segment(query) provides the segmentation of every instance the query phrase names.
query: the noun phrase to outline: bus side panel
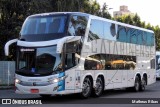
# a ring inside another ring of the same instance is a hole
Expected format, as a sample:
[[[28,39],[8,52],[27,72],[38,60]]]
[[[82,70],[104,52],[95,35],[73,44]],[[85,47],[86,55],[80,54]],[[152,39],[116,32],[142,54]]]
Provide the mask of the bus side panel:
[[[121,88],[123,83],[122,82],[123,71],[121,70],[114,70],[116,71],[114,76],[113,79],[114,84],[114,88]]]
[[[128,70],[123,70],[122,73],[123,71],[122,80],[122,87],[127,87],[128,75]]]
[[[75,89],[75,69],[70,69],[66,71],[65,70],[65,74],[67,77],[65,80],[65,92],[68,93],[74,93]]]
[[[116,72],[115,70],[107,70],[106,73],[107,77],[106,75],[105,82],[105,89],[113,89],[114,87],[114,83],[113,79]]]
[[[82,91],[81,84],[81,72],[83,72],[83,70],[75,70],[75,93],[80,93]]]
[[[135,70],[127,70],[128,75],[127,78],[127,87],[133,87],[134,85],[134,81],[136,73],[136,72],[139,73]]]

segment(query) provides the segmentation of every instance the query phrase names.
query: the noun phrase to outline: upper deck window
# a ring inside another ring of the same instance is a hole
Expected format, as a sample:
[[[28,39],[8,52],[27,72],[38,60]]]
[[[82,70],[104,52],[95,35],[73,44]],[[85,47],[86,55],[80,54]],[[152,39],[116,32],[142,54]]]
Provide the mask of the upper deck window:
[[[95,19],[91,20],[90,29],[89,34],[88,41],[91,41],[96,39],[100,39],[104,38],[103,34],[104,36],[103,31],[103,21],[99,20],[93,20]]]
[[[41,34],[56,33],[63,33],[64,31],[65,24],[66,20],[66,17],[64,16],[55,16],[57,17],[53,16],[55,17],[48,17],[28,18],[25,23],[22,29],[21,33],[22,35],[31,34]]]
[[[67,20],[67,16],[61,15],[52,15],[48,16],[43,16],[31,17],[27,18],[23,26],[22,27],[20,35],[21,33],[21,39],[24,39],[28,41],[43,41],[53,39],[58,39],[60,37],[64,36],[65,28]]]
[[[76,16],[72,16],[69,23],[68,34],[68,35],[75,36],[84,36],[85,34],[85,30],[86,30],[88,18],[84,16],[78,16],[74,15]]]
[[[117,40],[117,41],[129,43],[141,45],[152,46],[154,46],[154,38],[155,40],[154,36],[154,33],[149,32],[138,29],[133,28],[124,26],[118,25]]]

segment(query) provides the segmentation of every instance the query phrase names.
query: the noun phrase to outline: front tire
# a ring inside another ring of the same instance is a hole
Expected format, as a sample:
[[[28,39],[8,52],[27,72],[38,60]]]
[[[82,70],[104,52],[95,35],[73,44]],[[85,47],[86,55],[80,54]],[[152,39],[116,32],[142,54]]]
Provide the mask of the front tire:
[[[90,78],[86,77],[84,80],[82,88],[82,90],[81,94],[80,94],[82,98],[86,98],[90,97],[92,89],[92,86]]]
[[[101,77],[98,77],[96,81],[96,87],[94,89],[93,93],[95,97],[99,97],[103,92],[104,88],[104,83]]]

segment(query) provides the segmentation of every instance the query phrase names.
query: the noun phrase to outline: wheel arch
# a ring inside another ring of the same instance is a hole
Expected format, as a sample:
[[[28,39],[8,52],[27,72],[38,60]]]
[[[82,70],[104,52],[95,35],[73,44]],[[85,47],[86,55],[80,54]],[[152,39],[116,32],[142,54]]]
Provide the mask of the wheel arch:
[[[135,82],[136,76],[138,76],[141,82],[141,76],[140,72],[137,72],[135,75],[134,80]]]
[[[103,87],[105,90],[105,79],[104,74],[98,74],[95,79],[94,85],[95,87],[96,81],[96,80],[98,77],[102,78],[103,83]]]
[[[88,74],[84,75],[81,81],[81,89],[83,84],[84,79],[88,77],[91,81],[92,86],[93,88],[93,75],[90,73],[86,73]]]

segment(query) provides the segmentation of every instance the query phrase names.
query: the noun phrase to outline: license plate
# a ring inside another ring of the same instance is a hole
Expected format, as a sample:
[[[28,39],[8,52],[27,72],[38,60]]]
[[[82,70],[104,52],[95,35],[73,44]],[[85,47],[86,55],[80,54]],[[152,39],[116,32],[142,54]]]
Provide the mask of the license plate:
[[[30,92],[33,93],[39,93],[39,89],[31,89]]]

